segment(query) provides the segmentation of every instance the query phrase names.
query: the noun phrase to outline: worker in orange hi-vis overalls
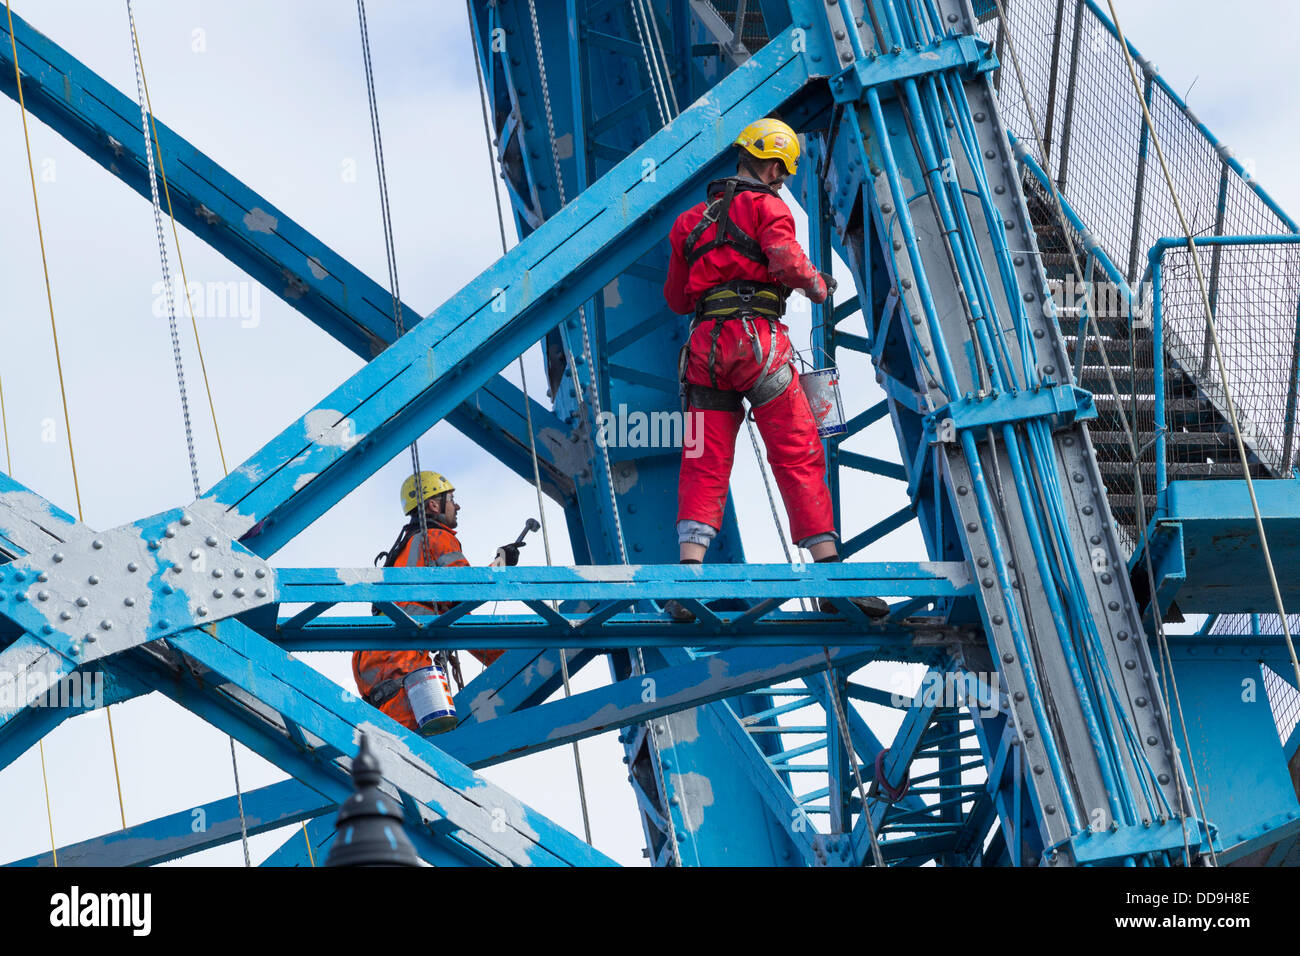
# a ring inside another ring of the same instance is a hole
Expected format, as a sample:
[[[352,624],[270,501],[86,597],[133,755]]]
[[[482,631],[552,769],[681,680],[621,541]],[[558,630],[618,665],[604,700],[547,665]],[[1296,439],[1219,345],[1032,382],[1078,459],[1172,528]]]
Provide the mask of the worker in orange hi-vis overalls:
[[[426,471],[420,473],[420,489],[417,495],[415,475],[408,478],[401,491],[403,510],[411,517],[389,551],[381,554],[386,566],[401,567],[414,566],[469,567],[455,532],[460,506],[454,501],[454,486],[441,475]],[[406,675],[434,664],[430,651],[356,651],[353,656],[353,673],[361,696],[393,719],[414,730],[419,728],[403,685]],[[452,602],[400,602],[399,606],[412,615],[442,614],[451,609]],[[487,667],[502,655],[502,650],[471,650],[471,654]],[[505,565],[518,564],[518,544],[502,547]],[[416,506],[423,503],[428,534],[423,533]]]

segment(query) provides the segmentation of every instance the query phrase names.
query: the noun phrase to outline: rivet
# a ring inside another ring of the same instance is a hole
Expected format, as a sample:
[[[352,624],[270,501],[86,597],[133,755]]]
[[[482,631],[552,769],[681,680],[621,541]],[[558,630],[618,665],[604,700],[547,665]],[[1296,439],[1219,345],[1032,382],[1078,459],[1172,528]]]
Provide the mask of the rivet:
[[[1023,702],[1025,699],[1025,695],[1022,691],[1018,691],[1014,693],[1014,698],[1016,702]]]
[[[999,614],[994,614],[991,618],[993,625],[1002,625],[1004,618]]]
[[[1163,772],[1158,775],[1158,780],[1162,785],[1166,785],[1169,783],[1170,779],[1168,774]]]
[[[179,564],[173,564],[171,567],[171,571],[175,574],[180,575],[183,571],[183,567]]]
[[[1014,230],[1016,224],[1010,219],[1004,220],[1004,227],[1009,231]]]
[[[27,601],[27,596],[26,592],[20,591],[15,594],[15,598],[19,603]]]
[[[1157,745],[1158,741],[1156,735],[1149,735],[1146,739],[1146,741],[1149,746],[1153,746]]]
[[[1131,659],[1126,661],[1124,665],[1126,669],[1133,670],[1136,668],[1136,661]]]
[[[1094,507],[1090,505],[1086,505],[1081,509],[1083,514],[1087,516],[1091,516],[1094,512]]]
[[[133,597],[128,596],[123,600],[124,605],[128,607],[133,607],[136,603]]]
[[[1144,697],[1137,697],[1134,702],[1137,707],[1145,707],[1147,704],[1147,699]]]
[[[1095,534],[1090,537],[1090,541],[1093,545],[1097,545],[1101,544],[1101,535]]]
[[[60,613],[60,619],[64,621],[70,620],[72,616],[71,612],[65,610]]]
[[[1108,604],[1108,608],[1112,611],[1118,611],[1120,607],[1119,603],[1116,601],[1110,601]]]
[[[210,547],[217,547],[218,542],[216,538],[212,536],[208,536],[205,540],[205,544]]]
[[[171,584],[164,583],[162,586],[162,593],[169,595],[174,593],[174,588]]]
[[[1056,812],[1056,808],[1054,804],[1049,804],[1044,807],[1046,813],[1049,815],[1054,815]]]
[[[1074,440],[1072,436],[1067,436],[1063,438],[1063,445],[1068,447],[1073,446]]]
[[[1040,339],[1044,337],[1044,330],[1041,328],[1036,328],[1033,332],[1034,337]]]
[[[200,551],[196,549],[192,549],[189,554],[189,558],[197,560],[200,556]]]
[[[1045,365],[1042,370],[1045,375],[1052,375],[1055,373],[1055,369],[1053,365]]]
[[[1016,256],[1013,261],[1015,266],[1023,266],[1025,260],[1020,256]]]
[[[1036,732],[1031,728],[1027,728],[1024,732],[1024,736],[1026,740],[1030,740],[1034,738]]]
[[[49,592],[42,590],[37,593],[37,597],[39,601],[47,601],[49,598]]]
[[[996,151],[992,149],[989,149],[984,152],[987,159],[992,159],[996,158]]]
[[[1107,572],[1103,572],[1100,576],[1101,583],[1106,584],[1110,584],[1112,580],[1111,574]]]
[[[889,214],[893,212],[893,207],[892,203],[887,202],[882,204],[881,209],[884,214]]]
[[[170,625],[169,621],[165,619],[159,621],[158,626],[161,629],[169,629]]]
[[[164,534],[167,538],[171,539],[176,537],[176,530],[170,527],[165,530]]]
[[[1013,654],[1009,652],[1004,653],[1002,658],[1005,663],[1013,663],[1015,658]]]
[[[223,578],[224,574],[223,570],[219,568],[212,570],[212,577],[217,578]]]
[[[105,619],[100,622],[100,628],[104,630],[112,630],[113,625],[110,619]]]
[[[257,568],[254,573],[256,577],[260,579],[266,577],[266,570],[263,568]]]
[[[1042,775],[1044,773],[1044,769],[1042,765],[1035,765],[1033,768],[1033,772],[1038,775]]]
[[[241,587],[237,587],[233,590],[232,595],[236,598],[244,598],[246,591]]]
[[[42,632],[47,635],[52,634],[54,630],[53,626],[49,624],[45,624],[42,628]]]
[[[984,568],[989,567],[989,561],[987,557],[982,556],[977,559],[977,563],[979,567]]]
[[[242,568],[237,568],[232,572],[236,578],[242,578],[246,575]]]
[[[209,612],[206,606],[200,605],[196,610],[197,616],[203,617],[207,616]]]
[[[20,570],[15,573],[15,580],[21,582],[26,580],[26,572]]]
[[[52,557],[52,558],[55,563],[61,563],[64,559],[64,554],[61,552],[55,552]]]
[[[968,492],[968,488],[964,485],[959,485],[957,489],[958,495],[965,496]]]
[[[92,543],[92,548],[98,550],[103,549],[103,541],[100,539],[95,539]]]
[[[48,574],[42,571],[43,572],[38,573],[36,580],[43,583],[48,582],[49,578]]]
[[[1033,302],[1035,297],[1033,292],[1024,292],[1023,297],[1026,302]]]
[[[89,602],[84,596],[77,598],[75,602],[77,606],[83,608],[88,606]]]
[[[267,592],[265,588],[260,587],[255,590],[255,596],[260,598],[267,597]]]
[[[991,588],[994,583],[993,579],[990,577],[983,577],[981,584],[986,588]]]
[[[148,542],[148,546],[149,550],[156,551],[160,548],[160,544],[157,540],[152,540]]]
[[[969,532],[974,532],[978,530],[978,524],[972,521],[967,523],[966,527]]]
[[[184,514],[179,518],[179,523],[184,526],[189,526],[192,522],[192,518],[188,514]]]
[[[974,120],[977,122],[983,122],[986,118],[984,113],[982,111],[974,113]],[[956,22],[956,14],[949,14],[949,22]]]
[[[91,574],[88,578],[88,583],[92,585],[96,585],[100,582],[100,578],[96,574]]]
[[[132,561],[127,564],[127,570],[133,573],[138,571],[139,567],[135,561]]]

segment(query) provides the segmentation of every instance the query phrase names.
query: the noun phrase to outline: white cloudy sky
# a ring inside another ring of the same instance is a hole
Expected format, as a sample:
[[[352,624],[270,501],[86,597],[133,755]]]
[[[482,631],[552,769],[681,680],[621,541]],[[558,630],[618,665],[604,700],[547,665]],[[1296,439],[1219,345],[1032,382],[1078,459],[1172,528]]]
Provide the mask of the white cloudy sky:
[[[140,0],[135,5],[155,109],[167,123],[371,276],[383,282],[385,270],[354,5],[351,1]],[[109,528],[190,500],[190,481],[166,324],[152,312],[159,267],[149,205],[38,122],[30,124],[37,167],[49,174],[39,187],[86,522]],[[371,2],[370,19],[404,300],[428,313],[499,254],[467,28],[461,3]],[[1120,0],[1118,10],[1131,39],[1181,92],[1191,87],[1190,105],[1290,211],[1300,209],[1300,186],[1290,180],[1298,108],[1289,89],[1299,8],[1280,0],[1238,2],[1226,29],[1223,4],[1196,0]],[[0,357],[15,477],[72,511],[74,501],[17,105],[5,100],[0,128],[0,274],[6,342]],[[294,311],[263,290],[254,322],[238,317],[199,320],[227,456],[232,465],[248,457],[361,363]],[[134,824],[231,793],[226,738],[168,702],[148,699],[113,709],[127,821]],[[471,562],[484,563],[536,508],[531,489],[444,424],[421,442],[424,463],[453,476],[463,505],[463,537]],[[44,741],[56,840],[61,846],[119,826],[106,722],[92,715],[67,723]],[[394,501],[406,464],[399,458],[276,556],[279,565],[361,565],[389,543],[400,519]],[[13,9],[126,93],[135,89],[124,4],[83,0],[15,0]],[[642,836],[613,734],[583,744],[596,845],[622,863],[641,863]],[[39,759],[34,749],[0,774],[6,825],[0,832],[0,859],[17,859],[49,848]],[[488,771],[486,775],[575,832],[581,832],[569,749],[564,749]],[[746,510],[745,541],[752,560],[780,559],[756,470],[744,437],[734,487]],[[220,479],[220,466],[188,332],[185,350],[203,486]],[[865,482],[846,496],[846,525],[860,529],[904,500],[892,482]],[[190,280],[220,282],[243,279],[235,268],[182,231]],[[863,556],[869,559],[920,557],[914,532],[904,529]],[[240,747],[241,778],[246,790],[276,781],[283,774]],[[347,654],[314,654],[309,662],[342,684],[351,685]],[[851,412],[874,399],[870,377],[849,384]],[[235,843],[198,857],[213,864],[243,862]],[[255,862],[286,838],[280,833],[253,838]],[[598,663],[575,679],[580,690],[608,679]],[[862,447],[883,454],[893,440],[882,430]],[[562,533],[552,541],[558,562],[571,558]],[[350,160],[360,169],[356,183],[341,175]],[[195,29],[204,30],[205,51],[193,51]],[[540,564],[540,546],[532,546],[524,560]],[[883,734],[895,720],[872,721]]]

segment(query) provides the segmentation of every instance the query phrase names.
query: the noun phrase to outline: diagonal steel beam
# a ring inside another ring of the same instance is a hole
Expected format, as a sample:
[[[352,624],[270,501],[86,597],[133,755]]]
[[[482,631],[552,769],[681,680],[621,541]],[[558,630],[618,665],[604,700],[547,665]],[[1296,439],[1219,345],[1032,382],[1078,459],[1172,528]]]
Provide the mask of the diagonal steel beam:
[[[155,117],[160,154],[177,221],[358,356],[370,360],[396,339],[389,292]],[[13,33],[28,111],[144,198],[152,197],[138,104],[15,14]],[[451,424],[526,480],[533,478],[522,391],[498,374],[485,380],[478,391],[447,413]],[[543,490],[565,506],[574,502],[573,476],[557,463],[547,442],[537,441]],[[7,24],[0,18],[0,91],[18,100]],[[535,432],[566,431],[550,410],[530,399]],[[422,320],[419,313],[403,303],[403,322],[408,329]]]

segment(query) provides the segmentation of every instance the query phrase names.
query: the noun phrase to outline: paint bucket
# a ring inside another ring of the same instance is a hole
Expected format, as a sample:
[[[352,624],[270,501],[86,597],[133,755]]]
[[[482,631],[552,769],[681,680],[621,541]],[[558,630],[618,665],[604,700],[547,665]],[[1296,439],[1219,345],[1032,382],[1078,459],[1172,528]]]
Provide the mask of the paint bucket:
[[[404,688],[421,734],[427,736],[436,735],[453,729],[458,725],[448,681],[444,670],[437,663],[419,669],[407,675],[404,681]]]
[[[844,434],[847,430],[838,383],[838,368],[830,367],[802,373],[800,377],[800,384],[806,396],[816,422],[819,437],[825,438],[830,436]]]

